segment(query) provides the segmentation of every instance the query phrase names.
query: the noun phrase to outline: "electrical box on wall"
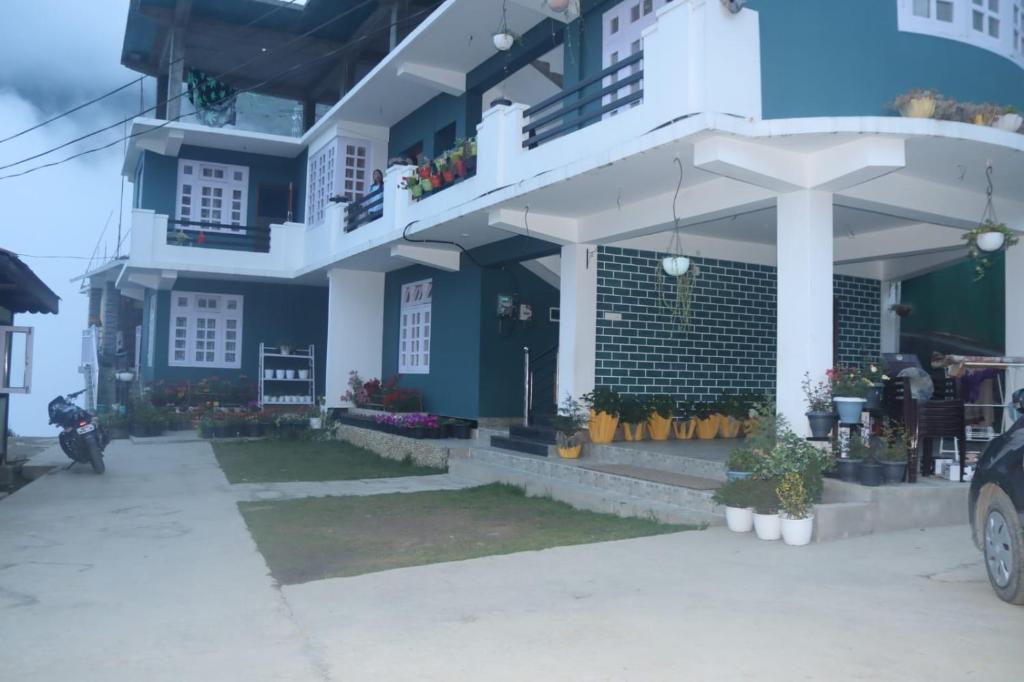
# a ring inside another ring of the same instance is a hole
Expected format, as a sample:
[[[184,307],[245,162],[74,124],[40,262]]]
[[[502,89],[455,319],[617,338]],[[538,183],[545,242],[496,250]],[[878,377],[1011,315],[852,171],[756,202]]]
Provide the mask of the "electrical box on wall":
[[[499,294],[497,298],[497,317],[500,319],[514,319],[516,316],[516,305],[514,297],[511,295]]]
[[[518,306],[519,314],[518,319],[522,322],[528,322],[532,320],[533,315],[532,306],[529,304],[521,304]]]

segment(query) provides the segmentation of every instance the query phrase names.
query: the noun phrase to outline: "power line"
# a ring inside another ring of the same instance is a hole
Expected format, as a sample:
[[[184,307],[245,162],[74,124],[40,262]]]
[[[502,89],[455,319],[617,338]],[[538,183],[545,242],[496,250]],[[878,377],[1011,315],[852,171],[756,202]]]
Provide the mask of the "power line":
[[[435,4],[408,16],[401,20],[364,34],[358,38],[316,58],[292,66],[259,83],[247,88],[239,90],[236,94],[243,94],[257,89],[297,69],[302,68],[331,57],[340,52],[348,49],[378,32],[391,29],[392,25],[398,25],[409,21],[423,14],[431,12],[445,0],[441,0]],[[152,128],[132,133],[103,145],[85,150],[71,155],[62,159],[37,166],[15,173],[0,176],[0,181],[23,176],[41,170],[63,164],[84,156],[110,148],[124,141],[154,132],[187,116],[193,115],[197,112],[188,112],[164,121]],[[0,169],[10,167],[5,166]]]
[[[7,137],[0,139],[1,144],[24,135],[47,125],[118,93],[125,89],[143,81],[147,76],[143,75],[133,80],[94,98],[71,108],[46,120]],[[248,22],[242,28],[247,28],[265,19],[298,1],[299,0],[285,0],[287,4],[278,6]],[[172,66],[180,61],[183,61],[183,57],[168,63]]]
[[[110,130],[160,107],[159,93],[157,93],[158,103],[133,115],[44,151],[5,165],[0,165],[0,170],[5,170],[42,157],[54,152]],[[364,1],[344,11],[304,33],[294,37],[278,47],[277,49],[283,49],[299,41],[354,12],[376,2],[378,0],[364,0]],[[229,70],[213,76],[214,79],[219,80],[234,73],[260,59],[273,54],[269,49],[260,53]],[[177,100],[187,95],[187,93],[180,93],[164,100],[163,105]],[[252,91],[250,87],[243,92]],[[334,54],[339,50],[327,54]]]

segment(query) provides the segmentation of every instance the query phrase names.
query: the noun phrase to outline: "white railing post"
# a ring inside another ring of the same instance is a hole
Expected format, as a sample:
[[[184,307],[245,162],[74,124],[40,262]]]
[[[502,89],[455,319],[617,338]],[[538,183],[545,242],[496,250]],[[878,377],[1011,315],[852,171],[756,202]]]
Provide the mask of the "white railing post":
[[[477,129],[478,154],[476,175],[485,189],[492,189],[517,180],[521,174],[520,166],[523,152],[522,142],[523,112],[528,108],[522,104],[497,105],[484,112],[482,120]]]
[[[384,178],[384,188],[382,201],[384,228],[387,233],[390,229],[403,229],[408,221],[408,210],[412,201],[410,191],[402,188],[404,178],[416,176],[416,167],[409,165],[393,165],[386,170]]]

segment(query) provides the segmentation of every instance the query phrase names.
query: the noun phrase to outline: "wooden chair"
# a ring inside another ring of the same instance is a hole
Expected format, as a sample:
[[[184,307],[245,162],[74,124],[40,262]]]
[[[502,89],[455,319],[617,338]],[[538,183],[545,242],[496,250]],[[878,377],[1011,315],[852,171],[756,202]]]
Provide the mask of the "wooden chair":
[[[931,453],[931,440],[935,438],[956,438],[959,464],[959,480],[962,481],[967,450],[964,404],[963,400],[929,400],[920,403],[917,416],[917,460],[921,462],[922,468],[931,471],[935,463]],[[908,466],[908,478],[911,470]]]

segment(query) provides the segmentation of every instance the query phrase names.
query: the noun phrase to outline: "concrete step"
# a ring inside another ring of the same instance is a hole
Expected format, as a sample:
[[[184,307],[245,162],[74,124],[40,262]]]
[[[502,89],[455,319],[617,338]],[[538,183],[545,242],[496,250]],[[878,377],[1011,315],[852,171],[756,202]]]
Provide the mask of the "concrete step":
[[[723,482],[726,480],[725,466],[723,462],[678,454],[657,446],[642,450],[642,447],[626,446],[620,443],[600,444],[588,443],[585,448],[587,458],[591,461],[604,464],[627,465],[670,472],[700,478]]]
[[[547,457],[549,454],[549,445],[531,440],[525,440],[508,436],[491,436],[490,441],[490,447],[514,452],[542,457]]]
[[[584,509],[627,517],[654,518],[665,523],[718,524],[724,523],[724,511],[711,501],[712,491],[696,489],[588,468],[575,461],[531,456],[490,448],[474,448],[467,458],[449,461],[450,473],[482,482],[503,482],[523,487],[530,495],[544,495]]]
[[[555,431],[552,427],[512,425],[509,429],[509,437],[516,438],[522,440],[530,440],[546,444],[556,444],[556,438]]]

